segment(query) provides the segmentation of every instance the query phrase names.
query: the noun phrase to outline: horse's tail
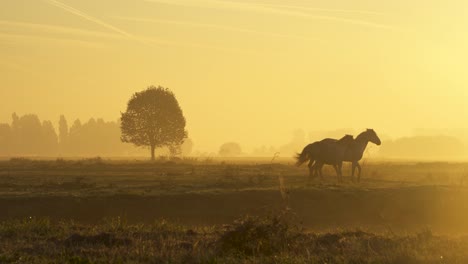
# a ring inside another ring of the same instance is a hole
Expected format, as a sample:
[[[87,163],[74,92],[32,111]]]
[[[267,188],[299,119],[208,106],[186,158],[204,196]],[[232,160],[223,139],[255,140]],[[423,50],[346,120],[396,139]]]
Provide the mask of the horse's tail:
[[[296,166],[301,166],[302,164],[310,159],[310,155],[308,149],[309,145],[305,147],[301,153],[297,153],[295,159],[296,157]]]

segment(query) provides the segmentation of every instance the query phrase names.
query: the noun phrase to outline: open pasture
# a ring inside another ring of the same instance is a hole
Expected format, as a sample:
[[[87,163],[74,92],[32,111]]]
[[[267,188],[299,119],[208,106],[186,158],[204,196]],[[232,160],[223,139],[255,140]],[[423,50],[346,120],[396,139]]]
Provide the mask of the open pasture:
[[[183,160],[171,161],[161,160],[156,162],[103,160],[97,159],[42,161],[15,159],[0,162],[0,220],[17,219],[28,217],[47,217],[53,220],[72,219],[86,223],[95,223],[110,217],[122,217],[132,223],[149,222],[162,218],[188,225],[208,225],[229,223],[241,215],[265,215],[284,208],[290,208],[308,229],[317,231],[330,230],[337,228],[363,228],[374,231],[406,232],[429,228],[435,232],[446,233],[468,233],[468,188],[466,180],[468,173],[468,163],[397,163],[393,162],[364,163],[361,183],[351,181],[348,166],[344,168],[344,181],[339,183],[332,169],[326,166],[324,180],[313,179],[308,183],[306,167],[295,167],[292,160],[278,160],[273,163],[266,159],[222,160]]]
[[[466,263],[468,223],[468,188],[465,182],[467,163],[364,163],[362,181],[358,183],[350,180],[348,166],[344,170],[345,180],[339,183],[331,168],[326,168],[324,180],[314,179],[308,183],[306,167],[295,167],[292,160],[211,160],[162,160],[155,162],[102,160],[96,159],[40,161],[17,159],[0,162],[0,263],[270,263]]]

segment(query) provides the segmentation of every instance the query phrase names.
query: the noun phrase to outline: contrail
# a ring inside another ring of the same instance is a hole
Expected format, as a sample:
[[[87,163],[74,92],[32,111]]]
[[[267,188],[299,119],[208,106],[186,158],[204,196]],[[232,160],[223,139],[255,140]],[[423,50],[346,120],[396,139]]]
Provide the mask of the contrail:
[[[2,40],[7,41],[21,41],[23,44],[25,40],[44,41],[52,41],[58,43],[77,44],[77,45],[90,47],[97,48],[102,48],[106,46],[104,46],[93,42],[81,40],[71,39],[62,38],[50,37],[37,36],[33,35],[18,34],[4,33],[0,33],[0,42],[2,42]]]
[[[112,16],[112,18],[122,20],[136,22],[156,23],[178,25],[191,27],[206,28],[226,31],[230,31],[268,36],[282,38],[293,38],[305,40],[320,40],[320,39],[303,36],[277,33],[259,31],[250,29],[235,27],[221,25],[215,24],[201,23],[197,23],[185,21],[178,21],[170,20],[154,19],[142,18],[130,17]]]
[[[202,3],[197,5],[192,2],[190,3],[184,1],[174,0],[144,0],[150,2],[161,3],[171,5],[188,6],[207,7],[225,9],[233,9],[242,10],[265,13],[283,15],[296,17],[300,17],[308,19],[322,20],[335,21],[369,27],[383,29],[396,30],[396,28],[392,26],[387,25],[368,21],[364,20],[344,18],[335,16],[323,15],[316,15],[308,13],[297,11],[285,10],[274,7],[278,7],[281,5],[271,5],[251,4],[228,1],[211,0],[207,0],[199,1]]]
[[[106,33],[97,31],[93,31],[81,29],[70,27],[59,26],[55,25],[43,24],[36,23],[20,22],[14,21],[0,20],[0,26],[10,26],[20,28],[25,28],[35,30],[40,30],[46,32],[61,33],[65,33],[71,35],[89,36],[93,37],[112,38],[123,38],[123,36],[119,34],[111,33]]]
[[[149,38],[145,38],[143,39],[146,43],[155,44],[159,46],[171,46],[175,47],[192,48],[197,48],[208,49],[211,51],[215,50],[230,53],[241,54],[245,54],[249,53],[254,54],[256,53],[253,51],[249,51],[232,48],[228,48],[224,47],[209,45],[193,43],[185,43],[180,42],[168,41],[157,39]]]
[[[31,76],[34,74],[32,71],[24,70],[26,69],[22,66],[17,64],[8,63],[4,62],[0,62],[0,68],[4,68],[5,69],[17,71],[28,74]]]
[[[363,10],[349,9],[341,9],[321,8],[309,7],[303,6],[289,5],[269,4],[265,4],[265,6],[267,6],[277,8],[286,8],[302,10],[311,11],[321,11],[325,12],[344,13],[353,13],[357,14],[374,15],[385,15],[385,13],[376,11]]]
[[[124,39],[127,37],[120,34],[110,33],[106,33],[95,31],[91,31],[74,28],[44,24],[20,22],[12,21],[0,20],[0,28],[3,26],[11,26],[45,31],[45,32],[60,33],[65,33],[73,35],[98,37],[116,39]],[[28,40],[51,41],[59,43],[66,43],[99,48],[104,48],[105,46],[89,41],[55,37],[38,35],[28,35],[17,33],[16,34],[10,33],[4,33],[0,32],[0,45],[5,42],[20,41]],[[179,43],[177,42],[151,38],[139,37],[138,40],[153,47],[152,44],[160,46],[173,46],[182,47],[201,48],[226,52],[237,53],[241,53],[241,50],[232,49],[221,47],[190,43]]]
[[[126,37],[131,39],[140,40],[131,34],[125,31],[106,23],[96,18],[86,14],[72,7],[60,2],[56,0],[43,0],[50,4],[55,6],[75,15],[83,18],[94,23],[104,27],[110,30],[120,34]]]

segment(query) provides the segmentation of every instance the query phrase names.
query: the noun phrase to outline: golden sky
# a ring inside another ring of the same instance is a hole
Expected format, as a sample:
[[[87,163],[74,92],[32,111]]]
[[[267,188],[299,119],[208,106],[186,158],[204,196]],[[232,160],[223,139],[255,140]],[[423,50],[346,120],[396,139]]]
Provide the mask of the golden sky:
[[[468,128],[468,15],[468,1],[404,0],[315,0],[98,0],[0,0],[0,122],[10,122],[11,113],[35,113],[56,123],[60,114],[66,115],[70,123],[77,117],[84,121],[92,117],[101,117],[107,120],[117,120],[131,94],[152,85],[162,85],[174,91],[186,117],[189,134],[198,150],[215,151],[225,141],[238,141],[247,149],[263,145],[275,145],[287,142],[295,129],[302,128],[306,131],[351,128],[357,131],[370,127],[382,134],[398,136],[407,134],[415,128],[443,129]]]

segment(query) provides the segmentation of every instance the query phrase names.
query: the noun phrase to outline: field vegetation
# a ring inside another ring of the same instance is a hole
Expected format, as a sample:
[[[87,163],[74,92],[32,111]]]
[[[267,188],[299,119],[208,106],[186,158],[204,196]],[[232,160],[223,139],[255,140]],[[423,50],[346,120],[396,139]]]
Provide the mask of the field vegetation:
[[[345,182],[338,182],[331,169],[326,167],[324,180],[314,179],[308,182],[306,167],[295,167],[290,159],[217,159],[203,158],[169,159],[162,157],[155,162],[97,159],[68,160],[37,160],[18,158],[0,161],[0,263],[261,263],[468,263],[468,190],[467,185],[468,163],[364,162],[362,182],[358,183],[350,180],[348,167],[344,168]]]

